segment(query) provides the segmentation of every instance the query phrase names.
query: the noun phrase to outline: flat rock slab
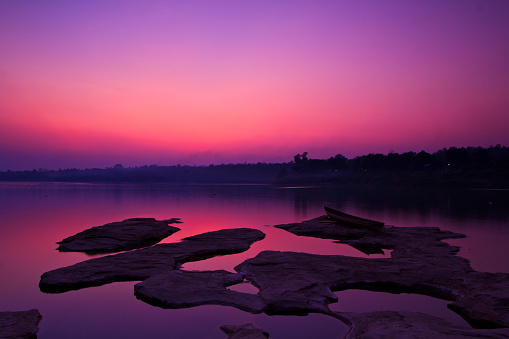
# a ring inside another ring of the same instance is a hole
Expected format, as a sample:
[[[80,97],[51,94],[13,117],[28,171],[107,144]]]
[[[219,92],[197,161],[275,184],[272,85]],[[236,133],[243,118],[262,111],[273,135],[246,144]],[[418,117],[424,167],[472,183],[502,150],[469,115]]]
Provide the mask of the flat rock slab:
[[[394,338],[414,338],[418,339],[441,338],[461,339],[470,338],[509,338],[509,329],[474,329],[457,326],[442,319],[421,313],[413,312],[379,311],[381,312],[376,312],[353,314],[343,314],[351,323],[351,329],[345,338],[348,339],[371,339]]]
[[[19,338],[36,338],[39,330],[38,325],[42,318],[42,317],[38,310],[34,309],[28,311],[10,312],[0,312],[0,338],[10,339]]]
[[[229,272],[223,270],[211,271],[182,271],[176,270],[153,276],[143,282],[136,284],[134,288],[136,297],[141,300],[155,306],[174,309],[184,308],[210,304],[228,306],[232,306],[245,311],[253,313],[261,313],[263,306],[259,295],[240,292],[227,289],[230,286],[241,283],[245,280],[242,275]]]
[[[271,314],[282,314],[305,315],[310,312],[329,313],[328,304],[338,301],[333,291],[339,291],[353,288],[358,289],[365,289],[401,291],[418,293],[420,285],[429,290],[427,283],[433,282],[436,272],[430,273],[428,277],[422,271],[423,265],[417,266],[411,262],[403,262],[399,264],[390,259],[373,259],[355,258],[337,255],[322,255],[294,252],[264,251],[253,258],[247,260],[235,267],[236,271],[244,275],[246,279],[258,288],[260,297],[265,305],[264,312]],[[420,276],[412,274],[421,270]],[[440,294],[450,294],[447,289]],[[450,271],[442,273],[449,277]]]
[[[264,312],[270,314],[285,314],[304,315],[311,312],[331,314],[327,305],[338,300],[332,292],[350,289],[359,289],[397,293],[410,293],[421,294],[452,301],[449,307],[465,318],[473,327],[486,328],[509,327],[509,274],[501,273],[485,273],[450,267],[446,260],[443,268],[439,260],[434,264],[419,261],[414,258],[404,259],[368,259],[329,255],[329,256],[290,252],[264,251],[234,268],[260,290],[259,294],[264,304]]]
[[[100,226],[92,227],[58,242],[59,246],[57,249],[62,252],[110,253],[130,250],[153,245],[181,229],[168,225],[179,222],[177,218],[162,220],[157,220],[153,218],[131,218],[123,221],[110,223]]]
[[[391,258],[416,258],[420,261],[432,263],[438,259],[447,261],[447,265],[456,268],[470,269],[469,261],[455,255],[460,248],[443,242],[443,239],[464,238],[465,235],[448,231],[444,231],[434,227],[398,227],[388,226],[375,230],[358,228],[346,226],[322,216],[305,222],[278,225],[274,226],[297,235],[335,240],[340,243],[347,244],[362,251],[367,254],[376,253],[383,253],[383,249],[392,250]],[[444,261],[440,265],[445,266]]]
[[[451,301],[448,307],[458,313],[475,328],[490,328],[509,327],[509,274],[477,272],[470,267],[469,261],[456,255],[460,248],[441,241],[444,239],[464,237],[463,235],[434,228],[385,227],[379,230],[372,230],[347,227],[332,221],[324,216],[304,222],[275,226],[295,234],[330,239],[353,245],[362,245],[391,250],[391,258],[375,259],[350,257],[338,255],[316,255],[304,253],[271,251],[264,251],[234,268],[259,289],[259,294],[264,305],[263,312],[270,314],[285,314],[304,315],[310,312],[322,313],[332,315],[327,305],[337,301],[337,297],[331,292],[352,289],[359,289],[397,293],[412,293],[425,295]]]
[[[97,286],[118,281],[128,281],[145,280],[152,276],[180,268],[181,264],[185,262],[201,260],[220,255],[239,253],[247,250],[255,242],[264,238],[265,234],[259,230],[246,228],[238,228],[215,231],[185,238],[180,243],[160,244],[150,247],[87,260],[76,264],[47,272],[42,275],[39,285],[41,291],[49,293],[59,293],[86,287]]]
[[[264,339],[269,338],[269,334],[259,327],[252,323],[246,323],[241,325],[224,325],[220,327],[223,332],[228,335],[227,339]]]
[[[454,286],[458,295],[454,302],[448,305],[448,307],[466,319],[475,328],[484,328],[509,327],[509,274],[505,273],[472,272],[463,276],[463,281]]]

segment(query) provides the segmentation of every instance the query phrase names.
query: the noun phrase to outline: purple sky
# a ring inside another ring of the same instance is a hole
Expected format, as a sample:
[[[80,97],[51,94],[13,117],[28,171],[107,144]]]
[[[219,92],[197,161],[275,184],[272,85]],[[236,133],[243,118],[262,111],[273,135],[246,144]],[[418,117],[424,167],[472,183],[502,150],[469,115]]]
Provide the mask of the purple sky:
[[[351,158],[362,154],[427,150],[431,153],[443,147],[509,145],[509,0],[355,1],[54,1],[0,0],[0,160],[0,170],[41,168],[104,167],[119,163],[129,166],[151,164],[203,164],[232,162],[291,161],[295,154],[308,151],[311,158],[327,158],[339,153]]]

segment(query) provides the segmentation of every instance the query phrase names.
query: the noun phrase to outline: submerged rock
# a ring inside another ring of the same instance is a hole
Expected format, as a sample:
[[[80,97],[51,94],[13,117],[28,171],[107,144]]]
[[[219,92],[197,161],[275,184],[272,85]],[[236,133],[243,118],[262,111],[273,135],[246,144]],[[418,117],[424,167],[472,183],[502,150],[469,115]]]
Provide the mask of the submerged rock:
[[[228,335],[227,339],[264,339],[269,338],[269,334],[258,327],[252,323],[247,323],[240,325],[224,325],[219,327],[224,333]]]
[[[60,241],[57,249],[62,252],[110,253],[129,250],[153,245],[172,234],[180,230],[180,228],[169,226],[169,224],[180,222],[176,218],[159,221],[153,218],[132,218],[119,222],[114,222],[103,225],[90,228]]]
[[[91,259],[72,265],[47,272],[42,275],[39,285],[41,291],[51,293],[59,293],[86,287],[97,286],[118,281],[128,281],[145,280],[152,276],[171,270],[178,269],[183,262],[202,260],[219,255],[238,253],[245,251],[255,242],[264,238],[265,234],[259,230],[246,228],[215,231],[185,238],[180,243],[160,244],[150,247],[103,257]]]
[[[258,295],[229,290],[227,287],[244,282],[243,275],[228,272],[223,270],[216,271],[172,271],[157,275],[135,285],[135,294],[137,298],[150,304],[164,308],[170,308],[177,309],[210,304],[228,306],[232,306],[245,311],[253,313],[261,313],[263,306],[260,298]]]
[[[0,312],[0,338],[10,339],[19,338],[36,338],[39,330],[38,325],[42,318],[42,317],[38,310],[34,309],[28,311],[10,312]]]

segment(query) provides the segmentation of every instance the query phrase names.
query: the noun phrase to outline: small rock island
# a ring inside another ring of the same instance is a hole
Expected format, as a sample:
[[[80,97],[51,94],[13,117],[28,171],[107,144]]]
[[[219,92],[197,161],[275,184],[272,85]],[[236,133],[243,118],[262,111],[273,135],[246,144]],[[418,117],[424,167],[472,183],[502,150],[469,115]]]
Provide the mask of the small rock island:
[[[159,242],[163,239],[180,230],[180,228],[169,226],[169,224],[180,223],[178,218],[157,221],[155,218],[131,218],[123,221],[108,223],[104,225],[90,228],[57,242],[59,251],[64,252],[106,253],[111,253],[130,250],[153,245]]]

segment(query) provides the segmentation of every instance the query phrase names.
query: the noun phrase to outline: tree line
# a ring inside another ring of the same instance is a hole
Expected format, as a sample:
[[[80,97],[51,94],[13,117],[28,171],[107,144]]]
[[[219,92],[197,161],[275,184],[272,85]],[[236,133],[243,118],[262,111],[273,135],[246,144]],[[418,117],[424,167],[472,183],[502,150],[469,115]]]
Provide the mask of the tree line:
[[[505,187],[509,185],[509,147],[498,145],[486,148],[478,147],[444,148],[431,154],[424,151],[414,152],[379,154],[372,153],[350,159],[340,154],[326,159],[310,159],[307,152],[293,156],[293,161],[282,163],[261,163],[227,164],[203,166],[183,166],[179,165],[167,166],[152,165],[148,166],[127,167],[117,164],[111,167],[83,169],[70,168],[57,170],[37,169],[22,171],[0,171],[0,181],[20,181],[114,183],[130,182],[139,183],[297,183],[360,183],[377,181],[382,182],[402,181],[402,172],[407,173],[407,184],[420,182],[422,184],[474,182],[471,180],[497,181],[492,184]],[[386,173],[384,177],[370,177],[368,173]],[[388,174],[393,175],[392,179],[387,177]],[[362,178],[355,174],[362,173]]]
[[[54,170],[41,169],[28,171],[6,171],[0,172],[0,181],[29,181],[62,182],[113,183],[131,182],[138,183],[271,183],[274,179],[279,168],[284,165],[278,164],[256,163],[258,164],[228,164],[204,166],[183,166],[179,165],[169,166],[163,166],[153,165],[147,166],[125,167],[121,164],[117,164],[112,167],[102,168],[79,169],[73,168]]]
[[[295,155],[293,163],[292,170],[298,173],[322,171],[355,170],[414,170],[447,168],[462,169],[509,169],[509,147],[498,145],[486,148],[480,147],[463,147],[459,148],[455,147],[445,148],[433,153],[422,151],[418,153],[414,152],[406,152],[401,154],[392,152],[387,154],[373,153],[349,159],[340,154],[328,159],[310,159],[307,152]]]

